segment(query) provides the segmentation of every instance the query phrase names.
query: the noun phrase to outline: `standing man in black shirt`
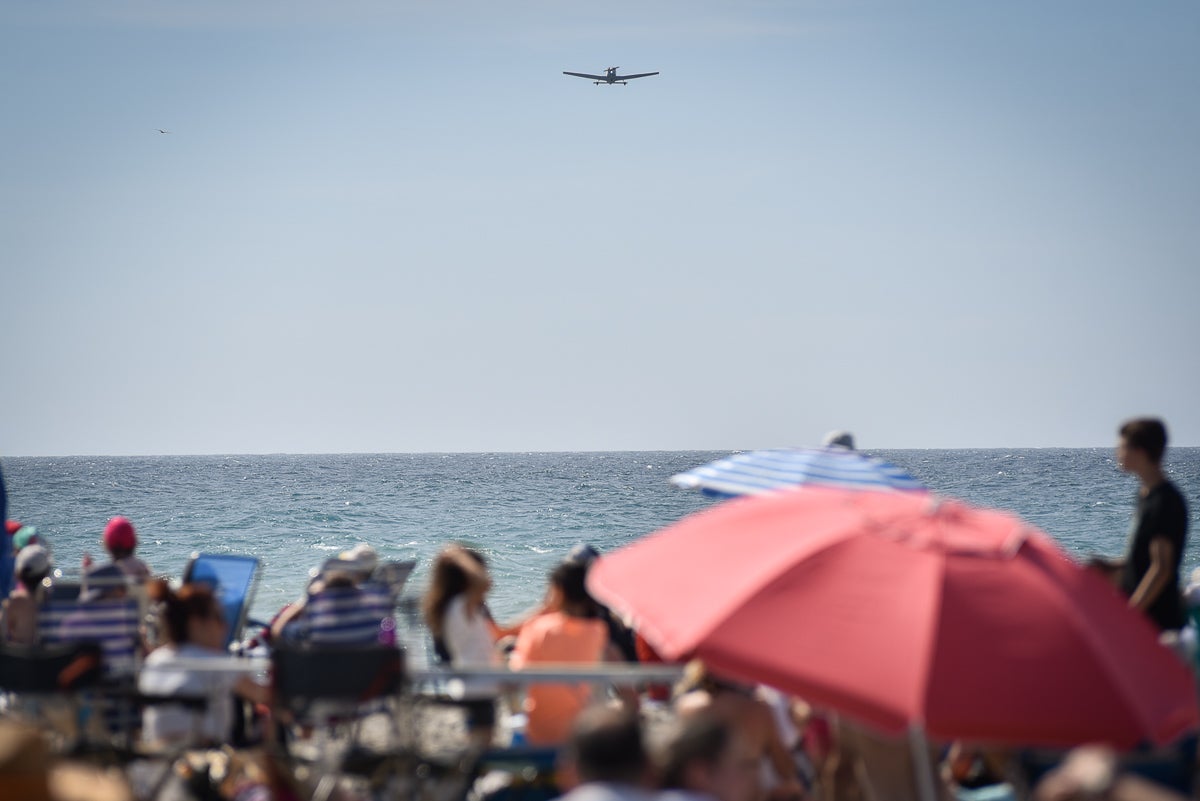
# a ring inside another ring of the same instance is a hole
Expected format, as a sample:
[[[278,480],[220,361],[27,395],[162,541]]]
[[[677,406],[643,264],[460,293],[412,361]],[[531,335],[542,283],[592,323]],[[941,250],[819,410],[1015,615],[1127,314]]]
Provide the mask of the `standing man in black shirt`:
[[[1164,474],[1162,464],[1167,442],[1167,431],[1161,420],[1150,418],[1139,418],[1124,423],[1120,429],[1116,455],[1119,469],[1136,476],[1140,481],[1128,552],[1119,566],[1121,590],[1129,597],[1130,606],[1144,613],[1162,630],[1177,630],[1185,624],[1186,616],[1178,588],[1179,570],[1186,542],[1188,516],[1185,499],[1177,488]]]

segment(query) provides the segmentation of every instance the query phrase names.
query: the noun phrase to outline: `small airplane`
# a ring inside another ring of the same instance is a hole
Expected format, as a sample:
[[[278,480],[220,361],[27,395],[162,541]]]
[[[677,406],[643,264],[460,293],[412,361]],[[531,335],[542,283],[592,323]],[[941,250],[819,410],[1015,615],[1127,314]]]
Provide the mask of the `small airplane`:
[[[599,85],[603,83],[609,85],[619,83],[626,86],[628,81],[633,79],[657,75],[660,73],[654,72],[626,75],[618,75],[617,71],[620,67],[607,67],[604,75],[596,75],[565,71],[562,74],[589,79],[592,79],[594,84]]]
[[[162,129],[155,129],[161,134],[168,134],[172,133],[172,132]]]

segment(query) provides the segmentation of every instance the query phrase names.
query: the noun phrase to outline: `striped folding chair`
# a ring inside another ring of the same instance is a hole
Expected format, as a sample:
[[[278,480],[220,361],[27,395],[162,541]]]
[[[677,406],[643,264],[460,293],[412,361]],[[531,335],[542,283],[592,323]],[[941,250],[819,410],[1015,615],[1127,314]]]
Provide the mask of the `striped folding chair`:
[[[395,643],[394,601],[388,587],[374,582],[367,582],[356,586],[335,586],[324,589],[308,597],[304,614],[300,622],[300,640],[315,646],[372,646],[382,644],[390,645]]]
[[[118,597],[91,597],[96,594],[93,589],[92,595],[85,593],[74,599],[52,597],[44,603],[39,615],[39,636],[43,646],[50,647],[90,644],[99,648],[101,681],[94,689],[87,691],[84,698],[92,702],[84,705],[85,730],[95,731],[87,722],[92,712],[99,712],[103,726],[101,730],[109,735],[121,735],[126,746],[132,745],[140,714],[134,701],[136,678],[141,656],[139,627],[143,617],[143,594],[135,592]]]

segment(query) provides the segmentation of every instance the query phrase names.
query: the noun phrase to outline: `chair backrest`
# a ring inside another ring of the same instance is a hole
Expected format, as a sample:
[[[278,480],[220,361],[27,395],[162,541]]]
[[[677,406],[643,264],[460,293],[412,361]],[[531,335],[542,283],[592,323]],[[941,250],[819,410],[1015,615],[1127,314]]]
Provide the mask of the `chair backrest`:
[[[78,599],[81,591],[81,586],[80,582],[72,580],[63,580],[59,579],[54,581],[46,588],[45,599],[53,601],[73,601]]]
[[[183,578],[184,583],[196,582],[210,584],[223,610],[228,629],[225,646],[240,639],[256,589],[260,562],[257,557],[228,554],[204,554],[198,553],[193,555],[184,571]]]
[[[325,588],[309,597],[301,621],[300,639],[315,646],[371,646],[379,644],[390,634],[394,637],[393,599],[387,587],[373,582],[368,582],[358,586]]]
[[[47,647],[83,643],[94,643],[100,647],[103,665],[103,674],[106,679],[131,678],[135,675],[140,659],[139,648],[139,627],[142,617],[140,599],[135,596],[91,601],[47,599],[40,610],[38,623],[40,642]]]
[[[0,689],[14,693],[45,694],[80,689],[94,684],[100,677],[101,654],[97,645],[85,643],[75,643],[53,646],[17,647],[13,646],[0,646]]]
[[[394,599],[398,598],[417,564],[416,560],[405,560],[403,561],[393,561],[382,563],[377,567],[372,576],[372,581],[386,586]]]
[[[352,701],[360,703],[398,693],[404,683],[404,652],[399,648],[387,646],[351,647],[320,647],[303,645],[281,644],[272,651],[272,671],[275,697],[279,702],[292,709],[301,709],[311,702],[318,700]]]

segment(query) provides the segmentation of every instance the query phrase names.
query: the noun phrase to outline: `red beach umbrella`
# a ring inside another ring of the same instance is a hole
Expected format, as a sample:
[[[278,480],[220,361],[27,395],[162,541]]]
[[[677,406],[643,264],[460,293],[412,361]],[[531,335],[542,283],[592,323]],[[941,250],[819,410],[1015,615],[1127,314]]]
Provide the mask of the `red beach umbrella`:
[[[1157,641],[1157,632],[1101,578],[1076,564],[1047,536],[1009,514],[924,495],[808,488],[731,501],[691,516],[601,558],[591,569],[588,585],[598,600],[629,616],[648,641],[667,659],[698,655],[716,671],[735,678],[766,683],[837,710],[890,734],[922,729],[936,739],[1055,747],[1097,741],[1128,748],[1144,740],[1165,744],[1198,724],[1196,687],[1188,667]]]

